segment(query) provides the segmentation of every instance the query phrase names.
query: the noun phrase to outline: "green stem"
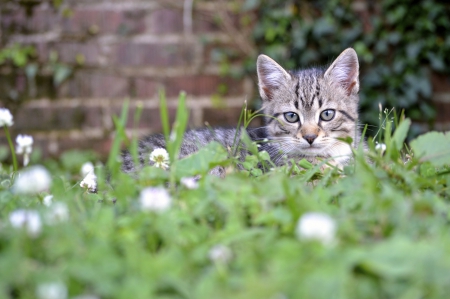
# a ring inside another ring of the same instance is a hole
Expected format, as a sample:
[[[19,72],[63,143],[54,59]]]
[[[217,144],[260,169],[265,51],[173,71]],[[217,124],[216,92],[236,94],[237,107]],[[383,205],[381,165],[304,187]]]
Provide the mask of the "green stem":
[[[6,125],[4,125],[5,134],[8,141],[11,152],[12,157],[13,161],[13,167],[15,172],[19,171],[18,170],[18,168],[16,156],[15,149],[9,133],[9,131]]]

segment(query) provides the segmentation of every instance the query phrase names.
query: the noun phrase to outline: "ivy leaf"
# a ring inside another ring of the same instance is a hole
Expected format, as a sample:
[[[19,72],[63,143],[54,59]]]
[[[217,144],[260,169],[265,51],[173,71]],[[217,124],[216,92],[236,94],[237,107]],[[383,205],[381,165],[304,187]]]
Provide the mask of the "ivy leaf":
[[[395,131],[393,137],[394,145],[395,147],[398,151],[402,149],[404,141],[405,140],[411,124],[411,120],[409,119],[404,119],[406,120],[402,121]]]
[[[445,165],[450,165],[450,132],[443,133],[439,132],[430,132],[420,136],[411,142],[411,147],[417,157],[420,157],[421,161],[428,161],[437,167]]]
[[[64,65],[59,64],[55,66],[54,72],[54,76],[53,80],[54,86],[58,86],[68,78],[72,73],[72,68],[69,67]]]

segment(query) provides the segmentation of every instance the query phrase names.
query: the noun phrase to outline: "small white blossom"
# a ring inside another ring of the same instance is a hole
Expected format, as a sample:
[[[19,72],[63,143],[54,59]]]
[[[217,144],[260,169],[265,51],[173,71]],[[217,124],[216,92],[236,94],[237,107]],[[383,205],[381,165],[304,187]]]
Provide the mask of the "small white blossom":
[[[25,228],[28,234],[32,237],[38,236],[41,232],[42,228],[42,224],[41,219],[37,211],[19,209],[21,210],[16,210],[10,213],[9,218],[11,225],[15,228]]]
[[[43,204],[48,207],[52,205],[53,195],[48,195],[44,197],[42,201]]]
[[[165,188],[161,187],[147,187],[141,191],[139,200],[141,209],[147,211],[162,212],[169,209],[172,203],[172,200],[168,192]]]
[[[68,291],[66,286],[62,283],[58,282],[50,282],[52,283],[47,283],[38,285],[36,292],[37,298],[40,299],[67,299],[68,295]]]
[[[97,188],[97,179],[96,175],[92,173],[88,173],[84,179],[80,182],[80,187],[87,189],[91,192],[95,192]]]
[[[197,180],[193,177],[182,177],[180,181],[182,185],[189,189],[196,189],[198,188],[198,184]]]
[[[296,233],[299,239],[311,240],[311,239],[320,241],[324,244],[332,244],[335,238],[336,228],[335,222],[328,214],[312,212],[302,215],[297,224]]]
[[[154,162],[154,166],[160,168],[164,169],[168,169],[169,167],[169,156],[166,150],[162,148],[158,148],[154,150],[153,150],[150,155],[150,161]]]
[[[87,162],[83,164],[80,171],[82,176],[85,177],[89,174],[95,174],[94,166],[91,162]]]
[[[62,202],[54,202],[50,207],[47,213],[46,217],[49,224],[54,224],[67,221],[69,218],[69,212],[68,208],[66,204]]]
[[[23,154],[24,156],[24,161],[23,159],[24,166],[27,166],[29,162],[29,155],[31,154],[32,150],[33,141],[33,137],[28,135],[21,135],[19,134],[16,139],[17,146],[16,151],[17,154]]]
[[[13,125],[13,117],[8,108],[0,108],[0,127],[7,126],[9,127]]]
[[[31,194],[38,193],[43,191],[48,190],[51,184],[51,177],[49,172],[43,166],[37,165],[38,166],[33,166],[26,169],[19,173],[17,178],[15,181],[13,188],[14,191],[21,194]]]
[[[386,145],[383,143],[378,143],[377,141],[375,148],[377,151],[381,153],[382,156],[386,150]]]
[[[209,258],[212,262],[225,264],[231,261],[232,257],[232,252],[230,248],[226,246],[222,245],[218,244],[220,245],[216,245],[209,250],[208,256]]]

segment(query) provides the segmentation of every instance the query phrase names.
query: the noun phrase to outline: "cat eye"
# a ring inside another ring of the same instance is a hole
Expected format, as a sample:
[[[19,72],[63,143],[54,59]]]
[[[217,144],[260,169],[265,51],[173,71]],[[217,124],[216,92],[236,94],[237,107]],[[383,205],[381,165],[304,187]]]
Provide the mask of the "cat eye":
[[[284,116],[287,122],[292,123],[298,122],[299,121],[299,117],[298,114],[297,114],[293,112],[287,112],[283,114],[285,115]]]
[[[331,109],[327,109],[327,110],[322,111],[320,115],[320,119],[324,121],[329,121],[333,119],[335,115],[335,110]]]

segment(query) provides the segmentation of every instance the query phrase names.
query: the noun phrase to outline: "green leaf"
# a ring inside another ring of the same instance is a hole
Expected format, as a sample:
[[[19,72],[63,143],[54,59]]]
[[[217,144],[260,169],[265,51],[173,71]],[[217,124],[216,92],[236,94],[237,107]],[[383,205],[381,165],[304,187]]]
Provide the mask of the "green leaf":
[[[300,166],[303,168],[307,169],[311,169],[313,166],[310,162],[305,159],[303,159],[299,161],[298,164]]]
[[[406,137],[409,130],[411,124],[411,120],[409,119],[404,119],[406,120],[402,121],[395,131],[393,137],[394,145],[395,147],[398,151],[402,149],[404,141]]]
[[[64,65],[59,64],[55,66],[53,81],[54,85],[54,86],[58,86],[68,78],[72,73],[72,68],[69,67]]]
[[[428,161],[437,167],[445,165],[450,165],[450,132],[443,133],[439,132],[430,132],[420,136],[411,142],[411,147],[417,157],[418,157],[423,161]]]
[[[198,174],[205,174],[211,169],[216,166],[221,165],[228,159],[228,154],[224,147],[220,144],[216,142],[211,142],[206,146],[195,153],[183,159],[176,161],[173,166],[176,170],[176,175],[178,178],[197,175]]]

